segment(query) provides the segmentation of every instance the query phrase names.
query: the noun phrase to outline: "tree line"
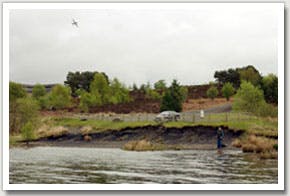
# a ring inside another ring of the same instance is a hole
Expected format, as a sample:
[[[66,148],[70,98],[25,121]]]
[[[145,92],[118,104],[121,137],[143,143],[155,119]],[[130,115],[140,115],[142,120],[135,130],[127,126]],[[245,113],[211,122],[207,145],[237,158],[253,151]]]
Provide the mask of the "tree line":
[[[252,65],[248,65],[248,66],[240,68],[217,71],[214,74],[217,84],[222,85],[222,94],[228,101],[231,96],[235,95],[234,98],[233,109],[252,113],[256,115],[263,116],[272,116],[276,117],[278,112],[277,107],[274,106],[278,104],[278,77],[273,74],[269,74],[263,77],[256,68]],[[212,99],[213,99],[217,96],[219,92],[214,82],[210,87],[207,91],[207,96]]]

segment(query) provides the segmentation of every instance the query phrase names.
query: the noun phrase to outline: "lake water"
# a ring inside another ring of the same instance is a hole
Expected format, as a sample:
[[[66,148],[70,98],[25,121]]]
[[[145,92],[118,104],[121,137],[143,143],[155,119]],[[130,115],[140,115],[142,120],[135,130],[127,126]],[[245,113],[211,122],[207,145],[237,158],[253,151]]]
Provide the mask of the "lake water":
[[[65,184],[73,183],[77,184],[82,183],[181,183],[264,183],[278,183],[278,171],[277,160],[261,160],[237,150],[224,150],[222,155],[213,150],[206,151],[202,150],[172,151],[138,152],[124,151],[120,149],[112,148],[85,148],[45,147],[35,147],[30,149],[16,148],[10,149],[10,183],[67,183]]]

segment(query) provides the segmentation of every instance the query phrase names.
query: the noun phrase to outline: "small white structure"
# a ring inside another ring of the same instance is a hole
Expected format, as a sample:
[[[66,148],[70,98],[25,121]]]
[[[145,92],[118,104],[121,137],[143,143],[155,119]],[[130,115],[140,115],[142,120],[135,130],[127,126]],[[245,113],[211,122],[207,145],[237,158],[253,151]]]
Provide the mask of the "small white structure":
[[[200,110],[200,118],[204,118],[204,110]]]

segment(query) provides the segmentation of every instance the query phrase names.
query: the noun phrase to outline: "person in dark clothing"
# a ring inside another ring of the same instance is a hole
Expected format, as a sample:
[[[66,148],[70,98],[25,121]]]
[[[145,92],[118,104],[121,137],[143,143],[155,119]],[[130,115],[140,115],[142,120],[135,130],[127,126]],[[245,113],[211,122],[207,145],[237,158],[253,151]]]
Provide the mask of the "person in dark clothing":
[[[217,131],[217,147],[218,149],[222,148],[223,144],[222,146],[222,141],[224,137],[224,133],[221,127],[219,127]]]

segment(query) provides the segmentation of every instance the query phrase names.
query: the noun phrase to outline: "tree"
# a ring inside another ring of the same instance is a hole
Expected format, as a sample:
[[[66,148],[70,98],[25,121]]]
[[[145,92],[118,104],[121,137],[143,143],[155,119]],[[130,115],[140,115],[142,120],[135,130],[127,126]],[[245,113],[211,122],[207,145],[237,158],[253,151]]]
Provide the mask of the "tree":
[[[136,84],[134,83],[132,87],[133,92],[134,91],[138,91],[138,88]]]
[[[94,106],[101,105],[101,100],[100,96],[92,95],[92,94],[85,91],[83,91],[82,93],[81,91],[80,98],[80,103],[79,107],[80,107],[82,111],[87,112],[89,111],[89,108]]]
[[[263,95],[263,91],[256,87],[250,82],[243,81],[240,88],[237,92],[234,100],[233,107],[234,110],[238,110],[248,112],[254,113],[258,111],[260,107],[264,105],[265,103],[264,97]]]
[[[241,81],[244,80],[248,82],[251,82],[254,86],[258,86],[260,84],[262,77],[259,72],[254,66],[250,65],[246,66],[248,67],[245,67],[237,69],[240,75],[240,79]]]
[[[262,89],[264,93],[264,95],[266,102],[271,103],[272,103],[278,104],[278,78],[277,76],[273,74],[270,74],[262,78]]]
[[[233,83],[227,83],[229,82],[225,83],[223,87],[222,88],[222,92],[223,96],[227,99],[228,102],[229,100],[229,98],[234,94],[235,90],[232,84]]]
[[[27,96],[27,94],[22,85],[14,82],[9,82],[9,102],[13,102],[17,100],[19,98],[23,98]]]
[[[26,141],[27,147],[29,144],[29,140],[31,140],[35,138],[34,130],[34,126],[33,126],[32,122],[28,121],[30,122],[25,123],[23,127],[21,128],[21,132],[22,138]]]
[[[110,85],[110,90],[111,94],[110,103],[116,104],[121,103],[125,103],[130,101],[129,89],[127,89],[125,85],[120,82],[119,81],[117,78],[114,78]]]
[[[217,98],[218,93],[218,90],[216,86],[212,85],[211,86],[207,91],[207,93],[206,91],[207,97],[211,98],[213,101],[216,96]]]
[[[180,89],[180,92],[182,96],[182,102],[185,102],[188,96],[188,88],[186,86],[182,86]]]
[[[94,76],[94,78],[90,85],[90,91],[93,95],[102,97],[101,98],[101,105],[109,103],[110,97],[110,89],[109,84],[106,78],[103,74],[99,73],[96,73]]]
[[[76,71],[78,72],[69,72],[67,75],[66,80],[64,83],[69,86],[70,86],[72,93],[73,96],[77,96],[76,91],[79,89],[83,89],[88,92],[90,91],[90,85],[94,78],[94,75],[100,72],[93,72],[85,71],[87,72],[82,72]],[[109,80],[108,76],[104,73],[102,72],[103,75],[107,81],[108,83],[109,81]]]
[[[9,128],[11,133],[19,133],[20,127],[18,122],[19,120],[18,115],[17,117],[18,107],[17,100],[21,98],[23,98],[27,96],[27,94],[22,85],[14,82],[9,82]]]
[[[18,133],[25,124],[30,121],[36,123],[37,121],[39,106],[36,100],[33,99],[29,97],[24,97],[26,98],[19,98],[15,103],[15,109],[12,111],[10,111],[9,118],[9,128],[12,134],[13,133]]]
[[[67,87],[59,84],[54,86],[49,94],[48,98],[49,106],[52,108],[58,109],[62,109],[67,107],[71,105],[71,91],[70,87]]]
[[[166,84],[165,80],[160,80],[155,83],[154,84],[154,89],[162,92],[166,90],[167,86],[166,88]]]
[[[229,70],[217,71],[214,73],[214,77],[218,83],[219,82],[220,84],[224,84],[228,82],[233,84],[234,88],[239,88],[240,84],[240,75],[237,69],[227,69]]]
[[[46,94],[46,90],[44,86],[40,84],[37,84],[33,87],[32,92],[32,96],[37,99],[38,99]]]
[[[181,87],[177,81],[178,80],[173,80],[172,84],[171,85],[166,91],[163,97],[162,98],[160,109],[162,111],[168,110],[172,110],[178,112],[182,111],[182,107],[183,97]]]
[[[161,104],[160,109],[161,113],[163,111],[171,110],[175,110],[174,106],[175,104],[174,105],[175,100],[174,100],[172,95],[171,94],[170,90],[168,90],[170,89],[166,90],[164,95],[163,95]]]

